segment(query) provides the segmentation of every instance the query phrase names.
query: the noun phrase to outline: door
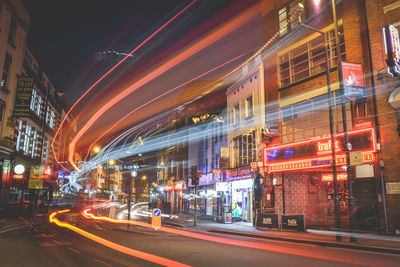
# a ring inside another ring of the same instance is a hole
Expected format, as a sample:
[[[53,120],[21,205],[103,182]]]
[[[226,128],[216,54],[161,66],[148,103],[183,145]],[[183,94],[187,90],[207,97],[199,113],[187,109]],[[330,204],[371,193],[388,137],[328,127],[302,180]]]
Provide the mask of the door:
[[[356,227],[360,230],[377,231],[379,226],[378,222],[379,222],[377,207],[377,196],[375,180],[373,179],[357,179],[355,185],[356,200],[355,207],[356,210],[355,215]]]

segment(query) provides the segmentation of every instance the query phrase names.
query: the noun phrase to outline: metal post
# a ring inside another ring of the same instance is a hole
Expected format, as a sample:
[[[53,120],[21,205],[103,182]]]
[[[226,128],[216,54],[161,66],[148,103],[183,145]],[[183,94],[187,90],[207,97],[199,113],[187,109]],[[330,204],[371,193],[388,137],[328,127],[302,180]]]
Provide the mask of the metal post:
[[[197,185],[195,185],[195,200],[194,207],[195,205],[194,210],[194,227],[196,227],[197,223]]]
[[[131,219],[131,206],[132,190],[132,175],[129,175],[129,189],[128,193],[129,191],[128,204],[128,221],[127,228],[131,227],[130,226],[130,223],[129,223]]]
[[[349,150],[347,146],[349,143],[347,122],[347,118],[346,105],[345,101],[342,101],[341,105],[342,111],[343,124],[344,138],[346,150],[346,170],[348,179],[349,197],[349,217],[350,229],[352,233],[353,227],[353,218],[354,214],[353,210],[354,204],[353,187],[353,183],[351,175],[350,161]],[[343,93],[343,87],[342,85],[343,81],[341,63],[341,54],[339,37],[338,24],[336,9],[336,0],[332,0],[331,4],[332,6],[332,10],[334,25],[335,37],[335,41],[337,53],[337,60],[339,83],[340,89]],[[353,234],[350,238],[350,242],[356,242],[357,238]]]

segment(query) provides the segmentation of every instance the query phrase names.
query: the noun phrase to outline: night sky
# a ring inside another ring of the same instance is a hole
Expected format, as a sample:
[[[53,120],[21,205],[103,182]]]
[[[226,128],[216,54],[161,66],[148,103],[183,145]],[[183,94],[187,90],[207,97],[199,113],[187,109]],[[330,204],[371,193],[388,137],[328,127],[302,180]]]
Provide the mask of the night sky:
[[[43,0],[21,0],[31,15],[30,29],[28,36],[28,46],[38,60],[42,70],[49,76],[57,89],[64,91],[67,103],[72,104],[96,81],[120,60],[170,19],[189,4],[193,0],[144,0],[140,1],[126,0],[101,1],[97,0],[73,0],[65,1]],[[207,35],[256,2],[257,0],[199,0],[136,52],[100,83],[82,100],[75,110],[79,128],[91,119],[93,115],[107,103],[141,77],[155,69],[158,65],[171,59],[174,55],[198,42]],[[123,99],[107,111],[90,129],[80,141],[78,146],[85,147],[124,115],[155,98],[164,92],[239,55],[252,51],[261,45],[261,23],[256,19],[249,24],[243,24],[235,31],[228,33],[180,64]],[[140,110],[123,121],[109,135],[146,120],[168,109],[172,109],[185,101],[189,101],[198,94],[203,94],[202,88],[195,89],[182,87],[181,89]],[[237,61],[203,79],[213,79],[241,61]]]
[[[65,1],[43,0],[21,0],[31,16],[30,27],[28,38],[28,46],[38,60],[42,70],[46,72],[57,88],[65,92],[65,99],[71,104],[98,78],[123,57],[120,53],[129,53],[133,48],[161,25],[192,1],[172,0],[71,0]],[[221,9],[234,2],[230,0],[207,1],[207,0],[197,2],[195,6],[168,29],[160,37],[158,46],[153,42],[147,46],[153,46],[153,51],[161,46],[160,39],[162,39],[162,47],[177,35],[182,35]],[[138,57],[142,58],[151,52],[147,49],[126,62],[137,61]],[[179,31],[173,31],[175,26],[179,26]]]

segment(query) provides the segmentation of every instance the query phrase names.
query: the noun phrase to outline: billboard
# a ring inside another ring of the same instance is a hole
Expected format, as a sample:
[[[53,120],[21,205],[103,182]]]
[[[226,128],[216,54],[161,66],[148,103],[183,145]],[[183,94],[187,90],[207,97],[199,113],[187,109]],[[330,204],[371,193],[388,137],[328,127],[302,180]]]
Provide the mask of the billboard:
[[[29,117],[30,113],[30,109],[31,101],[33,86],[33,78],[31,77],[19,77],[18,79],[16,97],[15,103],[14,116],[17,118]]]
[[[388,73],[389,73],[393,76],[399,76],[400,74],[400,41],[399,32],[395,26],[389,25],[383,29],[385,44],[386,53],[388,57],[386,61],[388,66]]]

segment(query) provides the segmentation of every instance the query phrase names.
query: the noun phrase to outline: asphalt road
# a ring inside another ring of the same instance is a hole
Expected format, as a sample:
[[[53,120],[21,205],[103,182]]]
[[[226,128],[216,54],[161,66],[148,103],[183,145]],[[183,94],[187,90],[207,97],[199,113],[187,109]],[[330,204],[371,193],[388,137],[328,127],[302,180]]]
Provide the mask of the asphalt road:
[[[91,233],[123,246],[193,266],[400,266],[400,255],[394,255],[335,248],[268,240],[263,240],[241,237],[203,233],[211,236],[226,237],[232,244],[225,244],[192,238],[136,226],[132,226],[127,231],[126,226],[88,220],[78,215],[67,215],[60,218]],[[155,266],[156,264],[124,254],[90,240],[70,230],[59,227],[39,218],[34,224],[21,223],[5,232],[0,232],[0,266]],[[235,245],[237,240],[259,245],[260,249]]]

